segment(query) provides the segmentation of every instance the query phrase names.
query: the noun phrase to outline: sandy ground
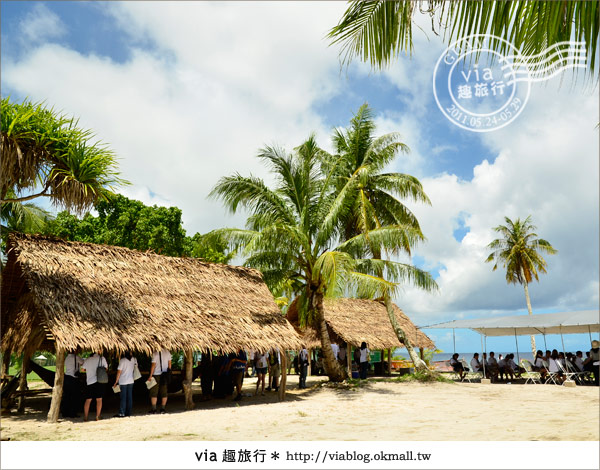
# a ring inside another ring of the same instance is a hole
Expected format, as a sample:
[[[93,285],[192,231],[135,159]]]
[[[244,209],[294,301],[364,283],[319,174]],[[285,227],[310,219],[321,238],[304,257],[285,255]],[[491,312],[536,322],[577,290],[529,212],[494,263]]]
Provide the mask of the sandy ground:
[[[599,388],[591,386],[568,388],[553,385],[481,384],[436,383],[432,384],[375,382],[351,389],[343,389],[320,385],[322,378],[309,376],[309,389],[297,389],[297,376],[291,375],[288,381],[288,393],[284,402],[279,402],[275,392],[267,392],[265,397],[246,396],[238,403],[229,398],[201,403],[196,395],[195,411],[184,412],[183,394],[175,394],[169,397],[168,413],[164,415],[147,415],[148,405],[144,402],[137,403],[132,418],[111,418],[116,411],[116,403],[105,403],[102,421],[61,420],[56,424],[45,423],[49,397],[30,398],[24,415],[13,414],[3,415],[0,422],[2,439],[21,440],[335,440],[475,441],[480,440],[500,441],[505,440],[598,440],[600,432]],[[244,394],[253,392],[255,379],[244,379]]]

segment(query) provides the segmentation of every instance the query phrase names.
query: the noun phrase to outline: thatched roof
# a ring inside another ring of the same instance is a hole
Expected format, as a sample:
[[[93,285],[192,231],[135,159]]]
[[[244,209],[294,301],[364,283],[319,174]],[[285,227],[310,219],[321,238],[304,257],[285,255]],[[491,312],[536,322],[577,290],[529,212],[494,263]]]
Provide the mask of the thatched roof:
[[[325,299],[324,308],[325,319],[332,339],[347,342],[356,347],[360,346],[361,342],[365,341],[370,349],[382,349],[402,347],[390,323],[384,303],[372,300],[345,298]],[[416,327],[400,308],[394,305],[395,317],[414,347],[434,349],[435,345],[428,336]],[[297,302],[293,301],[287,312],[287,318],[298,331],[307,347],[320,347],[320,339],[314,328],[299,329]]]
[[[2,348],[20,352],[29,338],[33,337],[54,349],[54,342],[66,348],[133,350],[148,353],[161,347],[174,350],[189,349],[233,352],[240,348],[251,350],[264,350],[274,347],[296,349],[300,340],[294,329],[280,312],[260,273],[251,269],[203,262],[197,259],[167,257],[148,252],[144,253],[120,247],[66,241],[47,237],[11,234],[8,241],[8,262],[2,273]]]

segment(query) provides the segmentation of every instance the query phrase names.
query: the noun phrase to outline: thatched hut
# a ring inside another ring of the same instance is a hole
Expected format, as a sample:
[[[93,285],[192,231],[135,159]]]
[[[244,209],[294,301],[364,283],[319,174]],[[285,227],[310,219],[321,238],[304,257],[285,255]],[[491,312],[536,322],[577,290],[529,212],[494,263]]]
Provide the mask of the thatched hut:
[[[57,351],[57,371],[62,370],[59,360],[66,350],[79,347],[89,350],[130,350],[149,353],[162,347],[175,350],[185,350],[190,365],[192,350],[234,352],[240,348],[251,350],[265,350],[275,347],[286,349],[297,348],[300,340],[294,329],[281,314],[260,273],[251,269],[203,262],[197,259],[168,257],[149,252],[144,253],[120,247],[66,241],[48,237],[11,234],[8,241],[8,260],[2,275],[2,350],[26,354],[40,348]]]
[[[404,346],[398,339],[391,325],[385,305],[381,302],[365,299],[344,298],[324,299],[324,315],[330,337],[333,342],[347,345],[347,350],[350,351],[350,346],[359,347],[364,340],[371,350],[388,350],[388,358],[390,358],[390,350],[395,348]],[[406,334],[413,347],[418,347],[422,351],[426,349],[434,349],[435,345],[428,336],[415,326],[404,312],[394,304],[394,310],[397,321]],[[316,348],[321,347],[320,339],[316,330],[309,327],[301,329],[299,325],[297,302],[293,301],[288,309],[287,318],[297,330],[307,348]]]

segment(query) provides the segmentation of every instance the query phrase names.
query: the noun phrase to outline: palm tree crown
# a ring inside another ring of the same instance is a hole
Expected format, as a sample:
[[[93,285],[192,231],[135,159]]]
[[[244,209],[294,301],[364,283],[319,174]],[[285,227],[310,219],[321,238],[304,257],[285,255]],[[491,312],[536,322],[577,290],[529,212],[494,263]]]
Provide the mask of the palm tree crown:
[[[499,262],[506,268],[506,279],[508,283],[529,284],[533,279],[539,280],[538,273],[546,273],[546,262],[539,252],[551,254],[558,253],[547,240],[539,239],[534,231],[536,227],[532,225],[530,215],[524,220],[517,219],[513,222],[510,218],[505,217],[506,225],[499,225],[493,229],[503,236],[491,242],[487,247],[494,251],[487,257],[486,262],[496,261],[492,270],[497,270]]]

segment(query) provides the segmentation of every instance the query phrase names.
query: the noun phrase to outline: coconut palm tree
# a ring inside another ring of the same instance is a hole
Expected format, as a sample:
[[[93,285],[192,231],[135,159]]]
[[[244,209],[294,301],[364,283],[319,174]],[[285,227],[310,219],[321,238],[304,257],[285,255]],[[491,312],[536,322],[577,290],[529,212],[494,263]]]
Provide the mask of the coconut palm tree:
[[[528,284],[534,279],[539,282],[538,272],[545,273],[547,264],[545,260],[538,252],[544,252],[550,254],[556,254],[557,250],[553,248],[549,242],[543,239],[539,239],[534,231],[536,227],[531,223],[531,216],[522,221],[518,218],[513,222],[510,218],[505,217],[506,225],[499,225],[493,229],[503,236],[491,242],[488,246],[492,251],[485,262],[495,261],[493,270],[497,270],[499,262],[506,270],[506,277],[507,283],[522,284],[524,288],[527,306],[529,315],[533,315],[528,288]],[[534,358],[536,353],[535,338],[531,335],[531,343],[532,351]]]
[[[346,372],[335,360],[324,317],[323,300],[326,296],[340,296],[352,292],[360,296],[376,297],[395,288],[395,281],[408,279],[427,288],[433,280],[425,274],[415,278],[415,273],[402,264],[388,261],[358,258],[352,254],[366,252],[366,238],[362,234],[339,244],[339,220],[352,209],[345,195],[335,192],[332,174],[324,175],[320,173],[319,147],[312,136],[290,155],[280,148],[266,147],[257,156],[268,164],[276,180],[275,187],[270,188],[260,178],[235,175],[221,178],[211,193],[211,197],[219,198],[232,213],[242,207],[250,212],[245,229],[221,229],[214,232],[215,236],[225,237],[235,248],[243,247],[247,256],[246,265],[260,269],[271,290],[279,294],[288,286],[298,298],[300,323],[315,325],[320,337],[326,371],[331,381],[342,381],[347,377]],[[395,234],[374,229],[368,243],[384,248],[396,243]],[[388,280],[372,273],[385,270]]]
[[[332,43],[341,43],[343,60],[347,63],[356,57],[369,62],[375,68],[383,68],[390,64],[400,52],[412,53],[413,19],[417,11],[430,15],[432,30],[435,34],[443,33],[447,42],[473,34],[490,34],[501,38],[512,44],[526,56],[541,54],[554,63],[565,59],[564,53],[552,56],[556,50],[548,50],[549,46],[572,40],[584,42],[587,52],[587,69],[591,76],[594,72],[599,36],[599,2],[579,1],[482,1],[449,2],[442,0],[430,0],[425,2],[374,0],[353,0],[340,21],[329,33]],[[509,45],[500,41],[490,41],[488,47],[502,54],[509,52]]]
[[[2,179],[0,183],[0,204],[11,203],[22,203],[41,196],[48,197],[54,205],[81,212],[90,208],[98,201],[106,198],[115,186],[129,183],[119,177],[116,168],[116,158],[113,152],[99,142],[89,143],[93,136],[90,130],[84,130],[77,127],[77,121],[60,114],[39,104],[26,101],[21,104],[11,103],[9,97],[2,99],[0,151],[2,155],[1,167]]]
[[[353,117],[347,130],[336,129],[332,138],[336,154],[332,155],[322,151],[321,155],[323,171],[331,174],[337,193],[346,195],[350,210],[339,221],[339,232],[344,240],[349,240],[362,234],[365,236],[365,251],[354,255],[363,258],[368,257],[382,259],[381,243],[371,243],[373,230],[392,232],[398,243],[387,252],[391,255],[402,253],[411,254],[411,249],[419,242],[425,239],[416,217],[398,198],[407,198],[416,202],[431,203],[417,178],[406,174],[384,172],[386,166],[394,160],[398,152],[408,153],[409,149],[401,140],[399,133],[390,133],[376,138],[374,135],[375,127],[372,110],[365,103]],[[400,342],[404,344],[417,370],[428,371],[426,364],[418,358],[408,338],[396,319],[389,294],[385,292],[383,297],[391,323]],[[426,276],[414,266],[406,265],[406,270],[412,270],[415,276]],[[438,288],[434,281],[428,284],[431,291]],[[380,270],[377,275],[383,278],[384,273]]]

